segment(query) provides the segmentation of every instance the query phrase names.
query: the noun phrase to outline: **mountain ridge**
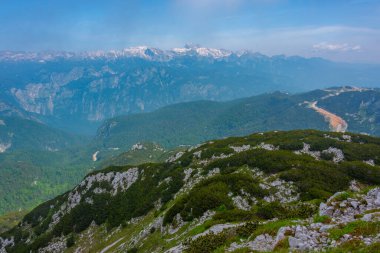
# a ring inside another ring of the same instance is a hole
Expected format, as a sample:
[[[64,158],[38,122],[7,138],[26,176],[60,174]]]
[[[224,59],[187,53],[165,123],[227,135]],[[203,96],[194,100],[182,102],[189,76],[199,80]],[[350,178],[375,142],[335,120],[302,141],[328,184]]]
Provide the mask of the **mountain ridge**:
[[[241,57],[248,56],[260,58],[266,58],[270,57],[260,53],[247,50],[239,50],[235,51],[231,50],[203,47],[199,45],[185,45],[185,47],[176,47],[168,50],[164,50],[157,48],[145,46],[137,46],[121,49],[123,50],[114,50],[102,51],[104,50],[75,52],[65,51],[37,52],[15,51],[0,51],[0,61],[37,61],[41,63],[48,61],[52,61],[62,59],[96,59],[103,58],[114,59],[126,57],[136,57],[151,60],[158,60],[167,61],[173,59],[174,57],[187,56],[193,56],[210,57],[215,59],[233,57]],[[294,56],[274,55],[273,58],[303,58],[298,56]],[[325,60],[317,57],[310,57],[316,59]]]
[[[9,56],[0,61],[0,115],[16,115],[38,120],[58,128],[92,135],[101,121],[116,116],[141,112],[150,112],[167,105],[198,100],[225,101],[279,90],[293,93],[304,92],[320,88],[343,85],[376,87],[380,78],[380,65],[370,65],[338,63],[315,58],[276,56],[270,57],[253,53],[240,53],[195,47],[178,49],[176,53],[150,49],[143,47],[120,51],[120,57],[109,56],[105,53],[99,53],[92,56],[60,53],[51,55],[25,54],[15,54],[14,57],[29,58],[33,60],[14,60]],[[39,57],[46,58],[45,62],[39,62]]]
[[[380,155],[379,151],[380,139],[359,134],[322,132],[313,130],[258,133],[243,137],[234,137],[222,140],[214,140],[178,153],[165,163],[151,163],[134,166],[112,167],[88,174],[79,184],[70,191],[41,205],[28,214],[18,226],[1,235],[0,248],[9,252],[95,252],[211,252],[215,250],[236,252],[263,251],[285,252],[291,250],[306,252],[311,249],[335,252],[358,248],[371,252],[379,247],[380,240],[376,236],[380,231],[378,207],[380,207]]]
[[[153,140],[167,147],[182,145],[193,145],[214,138],[221,138],[271,130],[285,130],[309,128],[323,130],[333,130],[346,131],[348,121],[348,131],[379,135],[379,130],[376,125],[380,118],[377,112],[379,107],[380,97],[379,91],[375,89],[361,89],[353,87],[340,87],[290,95],[285,93],[278,92],[234,100],[227,102],[215,102],[203,101],[175,104],[150,113],[122,116],[107,120],[99,129],[96,137],[99,142],[99,146],[121,148],[142,141]],[[329,116],[326,121],[325,115],[315,112],[311,105],[318,101],[322,104],[322,108]],[[344,112],[345,109],[336,112],[335,109],[340,107],[343,103],[348,104],[352,103],[351,107],[346,110],[351,111],[349,115]],[[362,113],[368,109],[368,116]],[[361,118],[353,115],[360,113]],[[123,140],[122,146],[118,140]],[[346,96],[342,101],[341,96]]]

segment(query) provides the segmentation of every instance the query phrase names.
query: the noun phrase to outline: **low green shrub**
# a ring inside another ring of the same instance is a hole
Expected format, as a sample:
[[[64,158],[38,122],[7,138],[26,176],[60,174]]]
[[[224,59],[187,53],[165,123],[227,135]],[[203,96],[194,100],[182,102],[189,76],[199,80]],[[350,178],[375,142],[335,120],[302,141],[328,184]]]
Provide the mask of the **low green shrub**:
[[[186,252],[191,253],[199,253],[212,252],[218,248],[219,247],[225,244],[227,240],[231,235],[230,235],[226,232],[221,232],[223,233],[215,234],[209,234],[201,236],[194,240],[190,240],[187,244],[187,248]]]
[[[342,237],[343,235],[348,234],[354,235],[356,236],[360,235],[365,236],[374,235],[380,233],[380,222],[373,222],[359,221],[355,221],[345,225],[344,227],[338,228],[334,228],[329,231],[330,235],[331,238],[336,240]]]

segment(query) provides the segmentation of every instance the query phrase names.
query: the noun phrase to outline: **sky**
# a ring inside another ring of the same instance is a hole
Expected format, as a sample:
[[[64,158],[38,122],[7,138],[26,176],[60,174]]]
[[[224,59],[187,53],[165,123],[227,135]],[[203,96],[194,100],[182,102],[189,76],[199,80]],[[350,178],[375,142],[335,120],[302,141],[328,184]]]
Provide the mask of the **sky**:
[[[43,0],[0,0],[0,50],[25,51],[87,51],[121,49],[128,47],[143,45],[165,49],[184,46],[189,43],[210,47],[234,50],[250,50],[268,55],[298,55],[308,57],[322,57],[336,61],[351,62],[380,63],[380,0],[251,0]]]

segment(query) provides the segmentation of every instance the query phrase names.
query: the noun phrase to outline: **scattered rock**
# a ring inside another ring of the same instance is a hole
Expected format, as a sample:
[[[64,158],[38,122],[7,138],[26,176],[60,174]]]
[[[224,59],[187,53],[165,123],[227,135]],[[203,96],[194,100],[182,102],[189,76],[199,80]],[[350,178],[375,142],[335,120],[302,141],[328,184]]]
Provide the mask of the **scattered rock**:
[[[234,146],[230,146],[230,148],[231,148],[237,153],[243,152],[249,150],[251,146],[249,145],[245,145],[238,147]]]
[[[147,148],[142,145],[144,144],[139,143],[135,143],[137,144],[134,144],[131,148],[132,151],[141,150],[145,149]]]
[[[170,157],[166,160],[167,163],[171,163],[176,161],[180,158],[182,157],[185,152],[181,152],[183,151],[179,152],[174,155]]]
[[[363,162],[371,166],[375,166],[375,164],[374,160],[370,159],[371,160],[363,161]]]

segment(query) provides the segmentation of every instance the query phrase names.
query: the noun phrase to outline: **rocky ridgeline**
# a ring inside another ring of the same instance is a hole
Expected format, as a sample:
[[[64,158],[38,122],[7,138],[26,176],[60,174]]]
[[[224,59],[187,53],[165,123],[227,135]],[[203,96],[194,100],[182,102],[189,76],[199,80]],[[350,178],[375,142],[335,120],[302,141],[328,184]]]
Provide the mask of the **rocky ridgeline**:
[[[337,148],[333,147],[329,147],[329,148],[322,151],[313,151],[309,148],[311,148],[310,144],[304,143],[303,144],[303,148],[304,149],[293,152],[296,154],[305,154],[309,155],[313,157],[317,160],[321,159],[321,155],[324,154],[332,154],[333,156],[332,160],[334,161],[332,162],[338,163],[344,160],[344,155],[343,151]]]
[[[259,149],[263,149],[269,151],[279,150],[279,147],[277,147],[271,144],[267,144],[263,142],[258,145],[254,146],[249,145],[235,146],[229,146],[234,152],[235,153],[226,154],[222,153],[218,155],[212,155],[212,157],[208,159],[201,159],[202,151],[202,150],[197,151],[193,153],[194,157],[199,159],[198,164],[203,166],[208,164],[216,160],[228,158],[234,155],[235,154],[250,150]],[[180,158],[183,154],[183,152],[180,157],[179,157],[170,161],[175,161]],[[210,145],[213,142],[209,142]],[[191,152],[191,149],[187,150]]]
[[[137,181],[139,174],[139,168],[131,168],[124,172],[120,172],[98,173],[87,177],[76,187],[71,191],[68,195],[67,201],[63,203],[59,209],[52,217],[52,221],[49,227],[51,228],[59,222],[62,217],[68,213],[82,201],[86,201],[86,202],[92,204],[92,198],[87,198],[84,200],[82,196],[86,194],[88,191],[92,190],[94,194],[109,193],[114,196],[120,191],[126,191],[133,183]],[[104,189],[99,187],[93,187],[96,183],[100,183],[102,182],[106,182],[111,186],[111,190]]]

